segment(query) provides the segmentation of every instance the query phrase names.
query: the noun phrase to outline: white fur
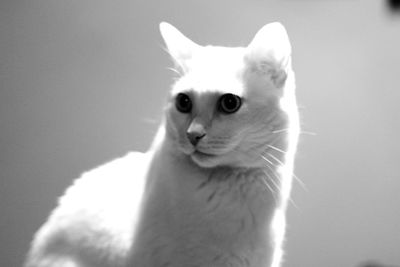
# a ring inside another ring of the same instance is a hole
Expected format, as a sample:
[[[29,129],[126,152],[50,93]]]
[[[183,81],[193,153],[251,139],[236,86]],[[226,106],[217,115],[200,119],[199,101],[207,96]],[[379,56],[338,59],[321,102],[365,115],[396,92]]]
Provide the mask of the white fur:
[[[85,174],[69,188],[48,220],[36,234],[25,267],[187,267],[191,266],[214,267],[238,266],[259,267],[280,267],[285,227],[285,211],[290,192],[294,158],[297,142],[299,127],[295,94],[294,74],[291,68],[291,47],[285,30],[280,23],[268,24],[259,31],[247,48],[232,48],[197,45],[168,23],[161,23],[160,28],[163,38],[181,76],[174,85],[166,106],[164,119],[149,151],[145,153],[131,153]],[[238,111],[232,114],[223,114],[218,108],[219,98],[226,93],[234,94],[242,98],[242,105]],[[178,93],[189,94],[193,103],[193,109],[188,113],[179,112],[175,106],[175,98]],[[200,125],[206,134],[195,147],[189,141],[185,132],[194,124]]]

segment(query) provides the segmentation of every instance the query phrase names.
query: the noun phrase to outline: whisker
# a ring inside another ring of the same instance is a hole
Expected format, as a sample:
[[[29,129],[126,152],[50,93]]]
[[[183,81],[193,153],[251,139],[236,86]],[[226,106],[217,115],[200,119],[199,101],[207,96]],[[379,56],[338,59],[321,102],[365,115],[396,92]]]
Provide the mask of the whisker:
[[[279,177],[275,174],[275,170],[271,167],[275,165],[268,159],[262,155],[260,155],[268,164],[264,165],[269,169],[270,169],[272,175],[276,177],[279,181]],[[265,186],[269,189],[273,196],[275,200],[276,201],[277,201],[277,197],[276,196],[277,192],[273,189],[266,179],[262,178],[261,179],[262,181]],[[264,174],[267,176],[268,180],[272,182],[272,183],[276,188],[276,189],[280,191],[281,190],[280,187],[275,180],[271,177],[269,173],[264,171]],[[248,154],[248,152],[241,151],[241,153],[245,153]],[[239,152],[237,149],[234,149],[234,151]]]
[[[269,178],[271,182],[275,185],[275,186],[280,192],[280,186],[278,186],[274,179],[272,179],[270,175],[266,172],[264,172]],[[303,189],[307,191],[307,188],[306,188],[304,183],[294,174],[292,174],[297,180],[300,184],[301,186],[302,184]],[[288,199],[293,206],[297,209],[300,210],[300,209],[291,197],[288,198],[290,199]],[[267,164],[266,166],[271,170],[275,177],[279,178],[275,173],[275,172],[270,165]],[[262,155],[260,156],[268,162],[269,163],[273,165],[271,166],[277,166],[274,164],[264,156]],[[271,157],[272,155],[268,153]],[[277,160],[279,159],[274,158]]]
[[[304,183],[293,173],[292,174],[294,178],[295,176],[295,178],[299,183],[305,191],[308,191]],[[270,179],[270,181],[274,184],[276,188],[280,191],[280,186],[278,186],[274,179],[271,178],[268,174],[269,173],[264,172]],[[288,201],[298,210],[300,210],[300,209],[291,197],[289,195]],[[267,165],[266,165],[273,173],[275,177],[279,178],[275,173],[271,166]],[[267,162],[271,162],[266,157],[262,156],[262,158],[266,160]],[[270,163],[274,166],[276,166],[277,165]],[[275,196],[274,199],[276,200]]]
[[[288,199],[289,201],[294,207],[295,208],[298,210],[300,210],[299,206],[295,203],[293,199],[291,197]]]
[[[263,159],[269,163],[273,166],[275,166],[270,160],[263,155],[260,155],[262,158]]]
[[[283,128],[285,129],[281,129],[272,131],[272,133],[275,133],[273,134],[278,133],[286,132],[291,128]]]
[[[182,76],[182,73],[176,69],[172,67],[168,67],[167,69],[175,73],[175,74],[179,74],[177,75]]]
[[[309,131],[300,131],[300,134],[310,135],[315,136],[317,135],[317,133]]]
[[[274,164],[264,156],[262,154],[261,156],[262,158],[270,164],[271,165],[266,164],[266,167],[270,169],[270,170],[279,181],[280,179],[280,178],[277,174],[276,176],[275,170],[271,167],[273,166],[277,166]]]
[[[272,192],[270,193],[274,193],[272,194],[276,193],[273,189],[265,179],[261,179],[265,186],[269,187],[267,188]]]
[[[271,174],[278,180],[280,180],[280,178],[272,167],[273,166],[275,165],[265,157],[262,154],[261,156],[268,164],[264,165],[271,171]],[[264,172],[268,177],[275,187],[280,191],[281,189],[279,184],[266,172]]]
[[[147,118],[143,118],[140,120],[144,123],[152,125],[158,125],[160,123],[159,120],[159,119],[152,118],[146,117]]]
[[[293,178],[298,182],[303,189],[304,190],[308,192],[308,190],[304,182],[298,177],[293,173],[292,174]],[[281,165],[279,166],[284,166],[284,164],[280,160],[270,153],[267,154]]]
[[[276,203],[278,200],[276,195],[277,193],[270,185],[266,179],[262,178],[261,179],[265,186],[269,189],[272,194],[273,197]],[[268,173],[264,173],[269,179],[271,182],[273,179],[272,180]],[[276,189],[280,190],[279,188]]]
[[[284,163],[280,160],[270,153],[267,154],[279,164],[277,165],[272,162],[272,161],[265,156],[261,154],[260,157],[266,162],[265,166],[270,170],[272,175],[278,180],[280,180],[280,177],[276,173],[272,166],[284,166]],[[293,173],[292,174],[293,178],[298,182],[303,189],[303,190],[308,191],[308,189],[304,182],[297,176]],[[264,172],[268,177],[275,187],[280,191],[280,187],[278,183],[266,172]],[[276,194],[276,192],[267,181],[263,180],[263,182],[268,188],[271,192]],[[270,145],[268,146],[270,146],[279,150],[281,151],[279,152],[284,152],[284,151]],[[233,149],[238,152],[245,153],[244,151],[238,151],[237,149]]]
[[[287,152],[283,150],[272,145],[269,145],[267,146],[275,150],[284,154],[288,153]]]
[[[273,179],[269,176],[270,179],[274,186],[280,191],[280,187],[274,179]],[[274,176],[276,177],[275,173]],[[278,176],[277,178],[279,179]]]
[[[290,128],[284,128],[282,129],[271,131],[271,133],[275,134],[279,133],[283,133],[291,131],[290,130]],[[317,133],[310,131],[308,131],[300,130],[299,134],[315,136],[317,135]]]
[[[284,163],[273,155],[274,154],[268,153],[268,155],[272,158],[277,162],[279,162],[277,163],[281,165],[279,166],[284,166]]]
[[[294,178],[300,185],[303,189],[304,190],[307,192],[309,192],[309,191],[305,183],[297,176],[293,173],[292,174]]]

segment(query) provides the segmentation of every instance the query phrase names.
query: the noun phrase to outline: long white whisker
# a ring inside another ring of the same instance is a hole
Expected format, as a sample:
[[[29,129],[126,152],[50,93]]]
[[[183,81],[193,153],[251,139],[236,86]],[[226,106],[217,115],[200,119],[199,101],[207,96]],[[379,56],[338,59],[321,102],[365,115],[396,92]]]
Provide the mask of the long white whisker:
[[[284,166],[283,162],[274,156],[273,154],[269,153],[267,154],[272,158],[279,164],[281,165],[279,166]]]
[[[179,75],[180,76],[183,74],[176,69],[171,67],[168,67],[167,69]]]
[[[308,191],[304,183],[293,173],[292,172],[293,177],[297,180],[304,190]],[[279,166],[282,166],[283,164],[280,160],[273,156],[272,154],[268,153],[269,157],[270,156],[280,164]],[[299,209],[299,208],[291,197],[289,197],[289,200],[292,205],[297,209]],[[273,166],[277,166],[274,164],[264,156],[262,155],[260,156]],[[272,167],[267,164],[266,166],[275,174],[273,175],[279,179],[272,168]],[[268,175],[268,176],[273,184],[279,188],[275,181]]]
[[[276,196],[276,192],[270,185],[266,179],[262,178],[261,177],[262,182],[266,185],[272,194],[273,197],[276,203],[278,201]],[[264,173],[268,178],[271,182],[273,180],[269,175],[269,174],[264,172]],[[280,190],[278,186],[277,188],[279,190]]]
[[[299,183],[305,191],[308,191],[304,183],[293,173],[292,174],[293,176]],[[297,209],[299,210],[299,208],[292,198],[290,196],[289,199],[288,199],[293,206]],[[280,188],[276,183],[274,179],[271,179],[271,177],[267,174],[271,181],[280,191]],[[270,161],[264,156],[261,155],[263,159],[264,159],[268,162],[274,166],[277,166],[274,164]],[[274,174],[273,168],[268,165],[265,165],[271,170]],[[281,161],[280,161],[275,157],[273,158],[278,161],[282,166]],[[274,157],[269,152],[268,155]],[[278,178],[279,179],[275,173],[274,176]]]
[[[262,158],[273,166],[275,166],[270,160],[263,155],[260,155]]]
[[[271,186],[268,182],[268,181],[262,178],[263,179],[261,179],[265,186],[269,189],[273,196],[275,200],[276,202],[277,200],[275,194],[277,193]],[[262,155],[260,155],[268,164],[266,164],[266,167],[270,169],[273,175],[276,177],[276,173],[275,175],[273,168],[270,166],[274,166],[274,164],[272,162]],[[276,189],[280,191],[280,187],[276,182],[269,174],[268,172],[264,172],[264,173],[268,178],[269,182],[270,180],[276,188]],[[234,149],[234,150],[238,152],[238,150]],[[242,153],[245,153],[243,150]],[[276,178],[279,180],[279,177]]]
[[[279,175],[276,174],[274,168],[273,170],[272,166],[278,166],[275,164],[265,156],[261,154],[261,158],[269,164],[265,164],[266,167],[270,170],[274,177],[276,177],[279,181],[280,179]],[[292,174],[294,178],[306,192],[308,190],[304,182],[298,177],[293,173]],[[269,156],[277,162],[278,162],[279,166],[284,166],[283,162],[270,153],[268,153]],[[267,173],[266,174],[273,184],[280,191],[280,187],[278,183]],[[264,179],[264,184],[268,187],[271,192],[276,193],[266,181]],[[270,145],[268,145],[272,148],[277,148]],[[238,152],[240,152],[236,149],[233,149]],[[241,153],[246,153],[243,151],[241,151]],[[280,152],[284,152],[282,149]]]
[[[284,133],[289,131],[291,129],[289,128],[286,128],[282,129],[272,131],[270,132],[274,134],[279,133]],[[310,131],[305,131],[301,130],[299,133],[299,134],[308,135],[316,136],[317,134],[317,133]]]
[[[273,166],[277,166],[274,164],[264,156],[262,154],[261,156],[268,164],[265,165],[279,181],[280,179],[280,178],[277,174],[276,176],[275,170],[271,167]]]
[[[317,133],[309,131],[300,131],[300,134],[303,134],[315,136],[317,135]]]
[[[279,133],[286,132],[291,128],[283,128],[285,129],[281,129],[272,131],[272,133]]]
[[[276,174],[274,169],[271,167],[275,165],[265,157],[262,154],[261,156],[268,164],[264,165],[271,171],[271,174],[278,180],[280,180],[280,177]],[[275,187],[280,191],[280,185],[266,172],[264,172],[268,177]]]
[[[284,154],[288,153],[287,152],[283,150],[272,145],[269,145],[267,146],[275,150]]]
[[[269,190],[273,193],[275,193],[275,191],[273,189],[268,183],[265,179],[261,179],[265,186],[267,186]]]
[[[298,177],[293,173],[292,174],[293,178],[298,182],[303,189],[303,190],[308,191],[308,190],[304,182]],[[267,154],[276,161],[282,166],[285,165],[280,160],[270,153]]]
[[[275,187],[279,190],[280,190],[280,187],[275,180],[268,175],[268,176]],[[275,173],[274,176],[276,177]]]
[[[293,173],[292,174],[295,179],[300,185],[303,189],[304,190],[307,192],[309,191],[305,183],[298,177]]]
[[[291,197],[290,196],[289,200],[292,205],[298,210],[300,210],[300,209]]]

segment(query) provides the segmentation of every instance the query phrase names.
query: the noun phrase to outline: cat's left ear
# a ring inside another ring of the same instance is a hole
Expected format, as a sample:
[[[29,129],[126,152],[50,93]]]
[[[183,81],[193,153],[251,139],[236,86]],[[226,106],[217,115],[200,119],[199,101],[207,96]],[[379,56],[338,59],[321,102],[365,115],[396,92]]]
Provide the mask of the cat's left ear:
[[[260,29],[246,49],[245,60],[251,70],[256,72],[261,75],[266,75],[270,77],[272,81],[278,88],[282,87],[287,77],[287,73],[291,67],[291,45],[286,31],[283,25],[277,21],[266,25]]]
[[[193,54],[200,46],[195,43],[181,33],[180,31],[170,24],[165,22],[160,22],[160,31],[166,45],[169,53],[177,65],[183,73],[187,71],[188,67],[187,63],[191,59]]]

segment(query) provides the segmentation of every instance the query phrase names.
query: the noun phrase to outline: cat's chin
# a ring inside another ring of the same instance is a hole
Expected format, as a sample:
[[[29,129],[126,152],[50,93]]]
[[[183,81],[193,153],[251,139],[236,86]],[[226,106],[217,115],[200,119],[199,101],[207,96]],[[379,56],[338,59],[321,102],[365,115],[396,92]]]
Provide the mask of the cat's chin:
[[[194,163],[198,166],[202,168],[213,168],[221,166],[236,166],[235,162],[228,153],[218,152],[220,153],[210,153],[206,151],[193,147],[184,146],[180,148],[180,151],[186,156]]]
[[[240,164],[239,164],[229,157],[229,155],[225,154],[210,154],[195,150],[190,155],[191,160],[197,165],[200,167],[205,168],[212,168],[224,166],[227,167],[240,167]]]
[[[190,157],[193,161],[195,163],[199,166],[205,168],[210,168],[218,166],[220,164],[219,159],[222,156],[217,155],[209,154],[196,150],[190,154]]]
[[[209,154],[196,150],[189,154],[189,156],[194,163],[200,167],[205,168],[212,168],[222,166],[228,167],[249,168],[264,168],[266,163],[259,161],[255,160],[251,160],[245,161],[235,158],[228,154],[217,155],[215,154]]]

